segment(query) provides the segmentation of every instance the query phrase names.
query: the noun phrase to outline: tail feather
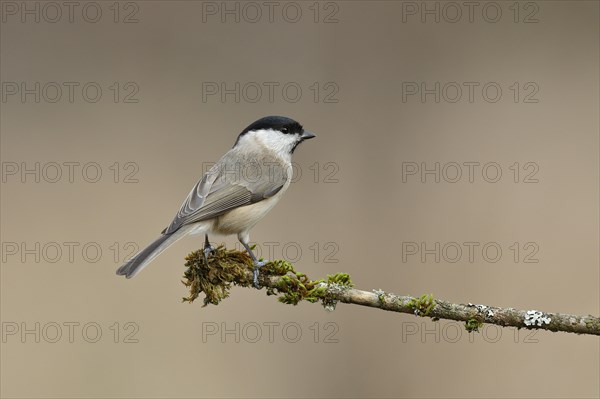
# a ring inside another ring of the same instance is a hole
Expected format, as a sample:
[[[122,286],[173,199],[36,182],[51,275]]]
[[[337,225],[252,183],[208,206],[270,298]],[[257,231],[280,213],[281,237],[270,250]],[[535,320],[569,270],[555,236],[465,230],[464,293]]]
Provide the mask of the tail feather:
[[[166,249],[185,235],[188,229],[184,226],[171,234],[162,235],[126,263],[117,269],[116,274],[119,275],[125,275],[128,279],[133,277],[137,274],[152,261]]]

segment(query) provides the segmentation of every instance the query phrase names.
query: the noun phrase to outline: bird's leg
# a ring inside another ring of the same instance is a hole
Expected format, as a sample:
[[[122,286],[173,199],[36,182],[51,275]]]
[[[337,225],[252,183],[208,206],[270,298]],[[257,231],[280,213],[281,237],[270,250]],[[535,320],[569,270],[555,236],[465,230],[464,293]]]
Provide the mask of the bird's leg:
[[[260,289],[260,286],[258,280],[259,268],[267,264],[267,261],[260,261],[254,254],[248,244],[249,238],[247,234],[243,236],[240,234],[238,238],[252,259],[254,267],[253,270],[253,283],[255,288]]]
[[[213,253],[214,249],[210,243],[207,234],[205,234],[205,239],[204,248],[203,250],[205,262],[208,264],[208,256]]]
[[[250,247],[247,243],[242,242],[243,245],[252,259],[253,261],[254,268],[253,269],[253,283],[255,288],[259,289],[260,287],[258,280],[259,270],[260,267],[264,266],[267,262],[265,261],[259,261],[253,253]]]

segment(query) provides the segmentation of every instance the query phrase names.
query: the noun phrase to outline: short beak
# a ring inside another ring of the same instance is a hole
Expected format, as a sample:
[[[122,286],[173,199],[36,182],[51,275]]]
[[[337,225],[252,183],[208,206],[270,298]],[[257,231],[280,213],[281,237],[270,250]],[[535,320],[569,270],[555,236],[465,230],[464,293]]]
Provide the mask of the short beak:
[[[304,140],[310,139],[316,137],[316,135],[308,131],[303,131],[301,138]]]

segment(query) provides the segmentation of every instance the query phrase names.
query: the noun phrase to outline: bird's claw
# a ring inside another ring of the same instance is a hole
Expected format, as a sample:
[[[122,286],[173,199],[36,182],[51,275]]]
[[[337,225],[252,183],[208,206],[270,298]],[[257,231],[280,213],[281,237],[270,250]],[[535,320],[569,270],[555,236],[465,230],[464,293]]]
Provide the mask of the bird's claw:
[[[254,262],[253,275],[253,284],[256,289],[260,289],[261,287],[258,280],[259,273],[259,269],[263,266],[267,264],[269,262],[263,261],[256,261]]]
[[[214,248],[213,246],[209,244],[210,245],[205,245],[203,251],[205,261],[208,265],[208,257],[214,252]]]

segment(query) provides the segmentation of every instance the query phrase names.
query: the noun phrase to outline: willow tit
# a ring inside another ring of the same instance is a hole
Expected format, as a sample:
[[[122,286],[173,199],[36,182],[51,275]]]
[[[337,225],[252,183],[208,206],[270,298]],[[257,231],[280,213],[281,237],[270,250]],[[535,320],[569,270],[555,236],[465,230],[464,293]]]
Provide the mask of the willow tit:
[[[299,123],[287,117],[275,116],[268,116],[255,121],[240,133],[234,145],[202,178],[192,189],[173,220],[162,232],[156,240],[119,268],[116,273],[130,278],[136,275],[162,252],[171,245],[187,234],[205,234],[204,254],[206,258],[213,249],[209,244],[208,234],[230,235],[235,234],[253,260],[254,266],[254,285],[258,287],[258,268],[265,264],[254,255],[249,245],[249,231],[280,199],[289,186],[292,176],[291,156],[294,151],[302,141],[316,137],[312,133],[305,131]]]

